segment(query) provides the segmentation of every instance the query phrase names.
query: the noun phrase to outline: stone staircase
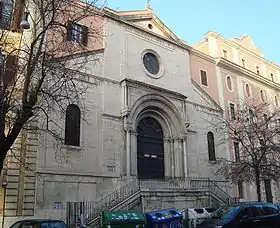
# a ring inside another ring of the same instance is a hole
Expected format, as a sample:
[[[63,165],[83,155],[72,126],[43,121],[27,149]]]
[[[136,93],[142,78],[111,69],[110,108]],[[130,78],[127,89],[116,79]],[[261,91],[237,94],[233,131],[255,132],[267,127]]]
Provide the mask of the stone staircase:
[[[75,227],[79,216],[83,211],[86,216],[86,222],[88,227],[100,227],[102,211],[109,210],[135,210],[146,211],[165,207],[169,207],[168,203],[173,202],[172,206],[175,206],[174,199],[180,199],[182,208],[177,208],[180,209],[187,207],[186,199],[191,199],[195,201],[198,199],[202,199],[204,206],[219,205],[226,205],[231,203],[233,199],[228,193],[219,186],[217,182],[211,180],[206,178],[166,178],[163,180],[141,180],[135,179],[100,200],[96,202],[67,202],[67,214],[66,219],[69,227]],[[199,206],[194,201],[193,207]],[[154,204],[154,208],[150,207]]]

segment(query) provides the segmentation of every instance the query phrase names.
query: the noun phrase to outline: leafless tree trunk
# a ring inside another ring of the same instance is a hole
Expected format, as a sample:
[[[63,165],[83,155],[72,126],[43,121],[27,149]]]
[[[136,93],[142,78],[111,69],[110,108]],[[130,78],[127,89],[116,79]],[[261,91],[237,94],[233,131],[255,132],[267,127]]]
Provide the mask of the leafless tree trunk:
[[[280,110],[271,103],[262,102],[254,100],[247,100],[245,101],[240,101],[240,103],[230,110],[226,110],[226,116],[221,119],[219,124],[215,126],[218,134],[223,137],[222,144],[229,144],[230,154],[230,159],[220,158],[217,159],[217,166],[218,164],[217,174],[221,174],[234,183],[242,182],[249,183],[254,183],[256,187],[258,201],[262,201],[261,188],[261,183],[266,180],[270,180],[279,181],[280,173],[280,145],[279,141],[280,137]]]
[[[46,123],[44,129],[39,129],[50,133],[58,140],[62,140],[56,132],[52,132],[48,127],[48,123],[52,122],[48,115],[48,111],[55,105],[59,107],[60,111],[64,112],[66,107],[65,104],[69,104],[80,99],[86,91],[85,79],[81,78],[80,69],[91,60],[93,66],[97,58],[84,56],[83,58],[76,58],[81,53],[92,52],[97,49],[102,45],[103,33],[102,8],[106,2],[99,0],[85,3],[77,1],[55,0],[29,0],[28,3],[22,0],[15,0],[15,7],[14,16],[10,16],[9,27],[0,31],[0,51],[6,54],[3,72],[4,85],[0,102],[1,106],[0,115],[0,162],[0,170],[2,170],[5,157],[19,135],[22,129],[27,127],[30,122],[34,123],[38,119],[44,118]],[[73,24],[77,23],[82,25],[87,34],[74,35],[74,40],[69,40],[70,31],[69,30],[69,23]],[[30,12],[29,21],[31,26],[29,30],[23,31],[19,26],[19,18],[21,18],[24,11]],[[15,44],[15,41],[11,41],[10,36],[18,36],[19,44]],[[79,36],[83,36],[83,42],[79,42],[75,39]],[[86,42],[84,38],[86,35]],[[9,61],[12,59],[16,61]]]

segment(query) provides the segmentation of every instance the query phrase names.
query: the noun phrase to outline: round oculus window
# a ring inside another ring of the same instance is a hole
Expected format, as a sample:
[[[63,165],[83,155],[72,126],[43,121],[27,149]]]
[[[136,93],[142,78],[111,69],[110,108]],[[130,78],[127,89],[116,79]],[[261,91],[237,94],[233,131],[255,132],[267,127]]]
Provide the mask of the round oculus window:
[[[151,53],[146,53],[145,55],[144,53],[143,59],[143,63],[145,67],[148,72],[155,75],[158,74],[159,70],[159,63],[158,59],[155,54]]]

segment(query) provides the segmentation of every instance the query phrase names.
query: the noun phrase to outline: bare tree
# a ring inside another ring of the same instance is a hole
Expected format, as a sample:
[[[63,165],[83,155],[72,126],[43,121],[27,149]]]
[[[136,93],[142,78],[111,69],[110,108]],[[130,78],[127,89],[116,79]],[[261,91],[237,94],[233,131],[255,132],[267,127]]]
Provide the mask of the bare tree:
[[[91,61],[96,62],[95,54],[89,55],[85,53],[91,53],[102,45],[103,32],[102,11],[105,2],[100,0],[95,0],[92,2],[86,2],[62,0],[31,0],[27,1],[19,0],[12,1],[6,0],[5,4],[11,3],[10,6],[14,6],[13,15],[6,13],[4,18],[5,26],[3,25],[0,32],[0,51],[5,54],[4,64],[1,68],[0,115],[0,170],[2,170],[4,160],[8,152],[14,144],[22,129],[29,127],[31,122],[33,127],[37,120],[44,118],[44,128],[40,129],[49,132],[58,140],[62,140],[62,138],[48,127],[51,120],[48,113],[54,106],[59,107],[60,111],[64,112],[67,104],[81,100],[81,96],[85,93],[86,89],[84,81],[88,81],[80,71],[83,65]],[[29,14],[28,20],[30,24],[30,28],[24,31],[20,25],[22,14],[26,20]],[[19,42],[15,41],[14,37],[19,37]],[[81,53],[84,53],[81,58]]]
[[[270,180],[278,181],[280,176],[280,145],[279,141],[280,137],[280,110],[272,105],[267,103],[252,101],[241,101],[239,105],[231,106],[229,111],[226,116],[220,122],[216,127],[216,130],[223,139],[223,143],[227,143],[229,145],[230,159],[220,158],[217,159],[218,166],[217,173],[221,174],[234,183],[254,183],[256,187],[258,201],[261,201],[261,181],[265,181],[265,185],[270,184]]]

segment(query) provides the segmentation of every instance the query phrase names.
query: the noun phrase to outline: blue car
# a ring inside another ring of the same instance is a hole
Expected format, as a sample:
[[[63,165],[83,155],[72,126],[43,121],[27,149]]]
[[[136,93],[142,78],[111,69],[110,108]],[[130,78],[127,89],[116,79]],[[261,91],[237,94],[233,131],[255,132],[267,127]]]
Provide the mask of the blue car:
[[[245,203],[237,205],[232,205],[220,208],[211,215],[210,218],[205,219],[201,224],[199,224],[197,228],[252,228],[256,227],[259,228],[273,228],[280,227],[280,211],[279,206],[271,203],[255,202],[248,202],[250,203]]]
[[[27,220],[22,220],[14,223],[10,228],[67,228],[67,226],[64,222],[59,220],[41,219],[25,219]]]

